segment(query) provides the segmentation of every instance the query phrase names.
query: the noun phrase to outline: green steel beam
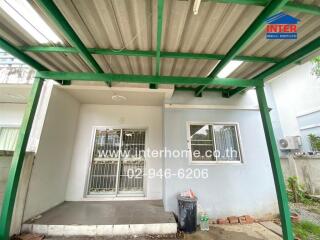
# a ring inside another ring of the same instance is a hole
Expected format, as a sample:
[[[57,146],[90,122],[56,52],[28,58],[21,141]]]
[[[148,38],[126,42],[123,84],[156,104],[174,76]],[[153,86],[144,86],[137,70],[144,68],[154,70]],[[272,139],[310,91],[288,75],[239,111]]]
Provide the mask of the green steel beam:
[[[168,84],[186,84],[190,85],[203,84],[214,85],[231,86],[252,87],[261,84],[261,81],[257,80],[247,80],[243,79],[227,78],[221,79],[219,78],[211,79],[203,77],[191,77],[169,76],[163,76],[141,75],[117,74],[107,73],[71,72],[58,72],[42,71],[38,72],[36,76],[46,79],[62,80],[69,81],[73,80],[86,81],[113,81],[118,82],[141,83]]]
[[[160,76],[160,59],[161,51],[160,53],[161,46],[162,32],[163,12],[164,0],[158,0],[158,8],[157,29],[157,37],[156,54],[156,63],[155,74],[156,76]]]
[[[179,87],[175,86],[175,91],[190,91],[194,92],[195,90],[195,88],[189,87]],[[212,92],[221,92],[224,90],[220,88],[206,88],[205,91]]]
[[[157,3],[157,39],[156,50],[156,54],[155,65],[156,63],[155,70],[155,74],[156,76],[160,76],[161,58],[161,44],[162,36],[163,20],[163,16],[164,0],[158,0]],[[157,85],[152,83],[151,85],[150,83],[150,88],[155,89],[157,88]]]
[[[231,48],[226,55],[218,64],[209,75],[208,77],[212,78],[216,77],[219,72],[237,55],[247,46],[264,27],[265,21],[268,17],[272,15],[281,9],[289,0],[272,0],[264,9],[254,21]],[[206,87],[206,85],[204,85],[195,92],[195,96],[200,96],[202,92]]]
[[[272,66],[266,70],[254,77],[254,79],[261,79],[263,80],[280,70],[289,65],[300,60],[311,53],[320,48],[320,37],[319,37],[314,40],[310,42],[310,43],[291,54],[287,57],[278,63]]]
[[[263,6],[267,5],[268,1],[269,0],[209,0],[210,2],[221,3],[237,4],[246,5]]]
[[[284,68],[289,65],[303,59],[305,57],[317,50],[320,49],[320,37],[317,38],[298,50],[291,54],[287,57],[278,63],[272,66],[261,73],[252,78],[254,79],[258,79],[262,81],[269,77],[273,74]],[[226,97],[230,97],[237,93],[241,92],[242,91],[246,89],[242,87],[229,91],[229,92]]]
[[[294,12],[298,12],[307,14],[316,15],[320,16],[320,7],[315,5],[306,4],[294,2],[290,1],[291,2],[286,3],[282,9],[285,11]],[[246,5],[263,6],[267,6],[269,2],[269,0],[209,0],[209,1],[218,3],[222,3],[241,4]]]
[[[10,229],[16,196],[21,172],[24,160],[27,145],[33,121],[34,117],[37,107],[43,83],[43,79],[35,78],[29,97],[27,106],[25,111],[23,120],[20,128],[18,141],[15,150],[12,160],[5,191],[3,201],[1,214],[0,221],[0,240],[9,240]]]
[[[222,97],[227,98],[228,98],[239,92],[244,90],[245,89],[247,88],[243,87],[238,87],[236,88],[231,90],[227,90],[223,91],[222,96]]]
[[[10,54],[36,70],[41,71],[47,71],[48,69],[42,65],[26,54],[19,49],[14,46],[4,39],[2,38],[0,38],[0,48],[4,50]]]
[[[83,43],[69,24],[52,0],[36,0],[36,1],[39,5],[45,12],[53,21],[56,25],[63,33],[64,35],[71,44],[73,46],[78,50],[80,55],[85,62],[96,72],[101,73],[103,73],[103,71]]]
[[[283,10],[285,11],[298,12],[307,14],[320,16],[320,7],[315,5],[309,5],[301,3],[295,2],[289,2],[284,6]]]
[[[156,57],[156,51],[131,50],[102,49],[96,48],[88,48],[88,50],[91,54],[106,55],[117,55],[126,56],[147,57]],[[226,55],[217,54],[195,53],[170,52],[161,52],[160,58],[171,58],[194,59],[217,60],[222,60]],[[80,52],[76,48],[70,47],[62,47],[40,46],[25,46],[20,48],[21,50],[27,52],[52,53],[62,53],[77,54]],[[261,57],[253,56],[236,56],[233,60],[237,60],[249,62],[255,62],[276,63],[282,60],[278,58]]]
[[[256,89],[263,126],[269,154],[273,175],[277,196],[280,215],[283,237],[284,240],[294,240],[293,236],[290,216],[290,212],[288,204],[288,200],[287,195],[285,183],[281,168],[280,159],[274,134],[266,98],[263,86],[257,86]]]
[[[161,52],[161,57],[164,58],[176,58],[195,59],[215,60],[222,60],[225,56],[226,55],[216,54],[194,53],[185,53],[167,52]],[[236,60],[250,62],[257,62],[272,63],[276,63],[282,60],[278,58],[261,57],[253,56],[237,56],[233,59]]]

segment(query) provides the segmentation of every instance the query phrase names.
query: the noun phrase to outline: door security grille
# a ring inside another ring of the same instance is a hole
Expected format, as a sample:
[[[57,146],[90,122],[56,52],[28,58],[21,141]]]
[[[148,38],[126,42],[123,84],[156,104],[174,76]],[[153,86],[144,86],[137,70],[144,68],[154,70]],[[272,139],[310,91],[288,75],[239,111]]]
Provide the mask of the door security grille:
[[[135,129],[97,129],[95,133],[95,138],[90,173],[88,188],[88,194],[110,194],[114,195],[123,194],[143,194],[144,170],[145,161],[143,153],[145,149],[145,130]]]

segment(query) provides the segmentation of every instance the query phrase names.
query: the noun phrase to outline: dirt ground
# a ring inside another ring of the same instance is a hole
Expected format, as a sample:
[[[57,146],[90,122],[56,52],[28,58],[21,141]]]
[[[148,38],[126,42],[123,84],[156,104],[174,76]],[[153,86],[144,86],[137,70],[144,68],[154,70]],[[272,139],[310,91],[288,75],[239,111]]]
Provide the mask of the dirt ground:
[[[93,238],[85,237],[73,237],[69,238],[59,237],[50,237],[45,239],[52,240],[124,240],[128,239],[145,240],[155,240],[159,239],[174,240],[178,239],[195,240],[281,240],[282,238],[267,229],[258,223],[243,225],[215,225],[211,227],[209,231],[198,231],[192,234],[186,234],[183,236],[178,238],[174,236],[138,236],[122,237],[118,236],[112,237],[91,237]]]

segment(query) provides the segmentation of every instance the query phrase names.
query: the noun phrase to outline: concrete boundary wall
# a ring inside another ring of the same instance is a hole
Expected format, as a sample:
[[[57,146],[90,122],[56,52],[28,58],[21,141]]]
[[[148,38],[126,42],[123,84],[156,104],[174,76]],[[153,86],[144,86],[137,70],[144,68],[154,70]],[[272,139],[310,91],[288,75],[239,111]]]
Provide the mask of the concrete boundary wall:
[[[300,184],[302,184],[310,194],[315,195],[320,195],[320,157],[300,157],[298,158],[281,158],[281,164],[285,179],[291,176],[297,176]]]

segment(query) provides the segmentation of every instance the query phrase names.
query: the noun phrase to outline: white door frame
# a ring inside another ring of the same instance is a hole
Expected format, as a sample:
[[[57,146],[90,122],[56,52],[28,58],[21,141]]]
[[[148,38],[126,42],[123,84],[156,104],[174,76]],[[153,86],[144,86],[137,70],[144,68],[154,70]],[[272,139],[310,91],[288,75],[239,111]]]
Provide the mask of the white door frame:
[[[89,155],[88,167],[87,172],[86,181],[84,189],[84,195],[83,200],[87,200],[89,201],[96,200],[100,201],[107,200],[136,200],[147,199],[147,179],[144,175],[143,182],[143,193],[129,194],[125,194],[123,193],[119,195],[118,190],[119,173],[118,175],[116,185],[116,189],[115,193],[111,193],[109,194],[105,193],[101,194],[91,194],[88,192],[90,177],[91,167],[93,159],[93,153],[95,141],[96,133],[97,130],[116,129],[121,130],[120,141],[120,147],[122,140],[122,131],[126,129],[141,130],[145,130],[145,149],[148,144],[148,127],[139,126],[125,125],[120,125],[116,126],[93,126],[92,128],[91,141],[91,145]],[[146,173],[147,165],[147,158],[144,161],[144,173]],[[119,156],[118,167],[117,171],[120,171],[119,165],[121,160],[121,156],[119,151]]]

